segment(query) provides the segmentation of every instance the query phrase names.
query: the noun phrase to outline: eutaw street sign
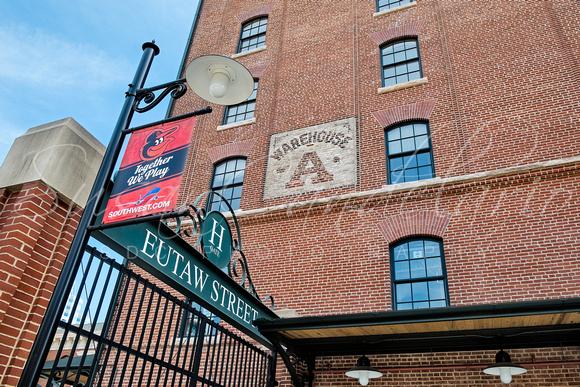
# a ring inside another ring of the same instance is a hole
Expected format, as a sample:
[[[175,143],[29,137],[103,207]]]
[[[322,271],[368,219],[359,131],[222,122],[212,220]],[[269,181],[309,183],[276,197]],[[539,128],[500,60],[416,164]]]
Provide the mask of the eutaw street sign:
[[[219,253],[229,249],[230,258],[218,254],[211,261],[165,224],[160,222],[136,222],[132,224],[115,227],[104,228],[93,233],[94,237],[131,261],[226,321],[266,346],[271,347],[269,341],[262,336],[253,324],[254,320],[261,318],[277,318],[278,316],[259,299],[250,279],[249,292],[221,269],[237,263],[230,262],[233,245],[232,234],[226,219],[221,213],[211,212],[203,217],[203,211],[196,211],[201,230],[200,237],[204,251]],[[238,262],[247,271],[247,263],[242,253],[238,251],[243,261]],[[247,280],[250,276],[246,271],[242,276]]]

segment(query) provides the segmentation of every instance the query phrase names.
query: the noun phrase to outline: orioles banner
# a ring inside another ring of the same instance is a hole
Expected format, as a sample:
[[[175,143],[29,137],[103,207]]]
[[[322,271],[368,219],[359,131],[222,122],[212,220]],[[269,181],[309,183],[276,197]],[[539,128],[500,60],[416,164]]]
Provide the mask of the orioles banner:
[[[103,223],[109,223],[172,210],[175,208],[181,179],[184,168],[190,140],[195,123],[196,116],[186,119],[158,125],[133,132],[130,138],[107,205],[103,219]]]

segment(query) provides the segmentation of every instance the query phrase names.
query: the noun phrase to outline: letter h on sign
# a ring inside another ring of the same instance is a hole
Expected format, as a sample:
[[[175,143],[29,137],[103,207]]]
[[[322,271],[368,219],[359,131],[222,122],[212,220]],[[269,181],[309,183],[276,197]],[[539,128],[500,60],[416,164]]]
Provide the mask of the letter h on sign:
[[[216,219],[212,219],[213,221],[213,225],[212,229],[211,238],[209,242],[215,246],[220,252],[222,251],[221,246],[223,238],[223,234],[225,230],[223,226],[218,223]],[[217,236],[219,239],[219,243],[217,246],[214,241],[214,236]],[[221,229],[221,231],[219,235],[216,231],[216,226],[218,226],[218,224]]]

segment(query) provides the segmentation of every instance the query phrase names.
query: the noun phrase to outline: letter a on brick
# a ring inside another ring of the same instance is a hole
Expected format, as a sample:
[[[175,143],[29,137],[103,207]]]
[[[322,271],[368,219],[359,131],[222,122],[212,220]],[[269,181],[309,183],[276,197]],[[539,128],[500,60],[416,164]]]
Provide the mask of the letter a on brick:
[[[304,182],[300,177],[311,174],[316,174],[316,176],[312,178],[312,184],[327,182],[333,180],[333,175],[328,172],[315,151],[311,152],[308,152],[303,155],[289,182],[286,183],[286,188],[291,188],[303,186]]]

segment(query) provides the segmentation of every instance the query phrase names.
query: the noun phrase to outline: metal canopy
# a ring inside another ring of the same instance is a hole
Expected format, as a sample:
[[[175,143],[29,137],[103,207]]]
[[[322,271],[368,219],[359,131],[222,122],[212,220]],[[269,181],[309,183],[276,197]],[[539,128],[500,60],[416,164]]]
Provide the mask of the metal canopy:
[[[435,352],[478,350],[497,350],[503,348],[523,348],[580,345],[580,298],[492,304],[370,313],[277,319],[260,319],[255,322],[260,332],[272,341],[284,346],[309,364],[318,356]]]

